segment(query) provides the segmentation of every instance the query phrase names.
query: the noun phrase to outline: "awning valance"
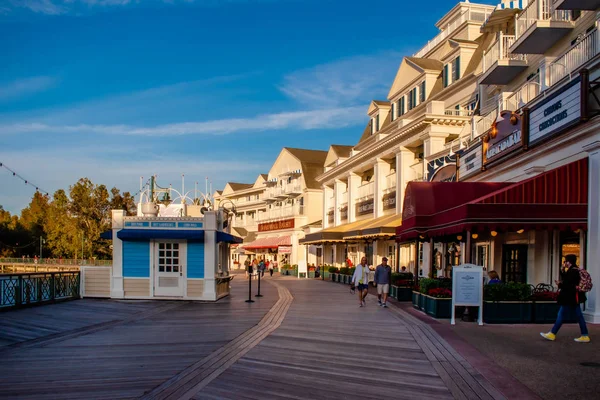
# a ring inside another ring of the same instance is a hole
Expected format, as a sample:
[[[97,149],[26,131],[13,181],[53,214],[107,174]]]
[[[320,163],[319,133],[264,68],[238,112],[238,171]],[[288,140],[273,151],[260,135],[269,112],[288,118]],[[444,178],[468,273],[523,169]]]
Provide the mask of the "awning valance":
[[[585,229],[587,225],[588,159],[583,159],[523,181],[514,183],[453,182],[444,183],[423,183],[411,182],[407,187],[404,206],[403,225],[397,229],[396,241],[402,242],[422,237],[436,237],[454,234],[465,231],[477,232],[484,231],[510,231],[540,229]],[[483,196],[475,196],[483,191],[488,191]],[[436,202],[439,197],[442,201]]]
[[[260,249],[276,249],[280,246],[291,246],[291,236],[287,235],[285,236],[260,238],[250,243],[241,246],[245,249],[251,250]]]
[[[307,234],[304,239],[300,240],[300,244],[312,244],[344,242],[343,237],[349,232],[358,229],[372,220],[365,219],[363,220],[327,228],[315,233]]]
[[[217,232],[217,242],[233,243],[238,244],[238,243],[242,243],[242,238],[235,236],[225,232]]]
[[[166,239],[197,240],[204,240],[204,231],[202,230],[167,229],[123,229],[117,232],[117,237],[122,240],[136,241],[137,240]]]
[[[395,237],[396,228],[402,224],[402,217],[396,214],[391,215],[383,216],[378,218],[369,220],[358,229],[347,233],[344,237],[344,239],[373,239],[389,237]]]

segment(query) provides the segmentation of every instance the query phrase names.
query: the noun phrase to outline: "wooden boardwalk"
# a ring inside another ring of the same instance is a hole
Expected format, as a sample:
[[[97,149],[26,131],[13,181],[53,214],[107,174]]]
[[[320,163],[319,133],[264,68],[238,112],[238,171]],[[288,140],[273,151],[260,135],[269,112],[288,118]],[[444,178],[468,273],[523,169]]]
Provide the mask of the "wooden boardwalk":
[[[158,399],[383,399],[499,399],[504,398],[432,329],[403,311],[393,307],[386,309],[378,307],[374,296],[369,296],[367,307],[359,308],[356,296],[349,293],[347,286],[314,280],[300,280],[285,277],[263,282],[262,292],[266,295],[254,304],[247,304],[247,282],[242,278],[233,281],[232,296],[218,303],[90,300],[83,300],[4,313],[0,313],[0,357],[0,398],[63,399],[112,399],[135,398]]]

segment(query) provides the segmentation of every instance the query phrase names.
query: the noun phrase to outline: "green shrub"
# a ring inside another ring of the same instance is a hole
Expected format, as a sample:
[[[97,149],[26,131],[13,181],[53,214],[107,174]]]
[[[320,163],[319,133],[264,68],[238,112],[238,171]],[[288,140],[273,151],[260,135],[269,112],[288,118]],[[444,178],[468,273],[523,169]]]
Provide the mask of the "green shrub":
[[[484,300],[489,301],[530,301],[532,296],[532,286],[525,283],[519,283],[512,282],[504,284],[500,284],[484,285]]]
[[[356,268],[357,267],[352,267],[348,269],[348,274],[352,276],[354,275]]]
[[[329,273],[338,273],[338,268],[333,266],[330,266],[328,270]]]
[[[285,264],[280,268],[283,270],[291,269],[291,268],[290,264]]]
[[[349,269],[348,267],[343,267],[341,268],[340,269],[340,274],[344,275],[348,275]]]
[[[452,289],[452,280],[445,278],[424,278],[419,280],[419,292],[425,294],[429,293],[429,290],[434,289],[440,288],[447,289]]]

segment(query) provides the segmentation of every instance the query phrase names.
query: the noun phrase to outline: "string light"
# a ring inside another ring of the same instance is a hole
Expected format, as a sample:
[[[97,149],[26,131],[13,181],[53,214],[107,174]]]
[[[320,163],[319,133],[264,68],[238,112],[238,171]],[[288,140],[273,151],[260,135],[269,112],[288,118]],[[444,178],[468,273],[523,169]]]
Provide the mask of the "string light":
[[[0,168],[3,168],[7,170],[13,174],[11,175],[23,181],[25,184],[35,188],[35,190],[44,194],[49,195],[49,193],[45,191],[40,189],[39,186],[36,185],[27,179],[26,179],[14,170],[10,168],[5,164],[2,162],[0,162]]]

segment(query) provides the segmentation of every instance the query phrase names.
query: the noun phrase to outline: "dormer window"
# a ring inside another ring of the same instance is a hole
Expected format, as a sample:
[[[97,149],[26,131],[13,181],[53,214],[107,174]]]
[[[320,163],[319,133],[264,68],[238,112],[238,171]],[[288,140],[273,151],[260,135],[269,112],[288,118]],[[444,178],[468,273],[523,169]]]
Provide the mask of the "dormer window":
[[[460,56],[457,56],[452,62],[453,78],[453,82],[455,82],[459,80],[460,78]]]
[[[393,103],[391,105],[391,121],[394,121],[395,117],[395,111],[396,105],[397,104]]]
[[[378,114],[375,119],[376,123],[375,122],[376,130],[377,131],[379,131],[380,127],[380,121],[379,114]]]
[[[425,102],[426,98],[426,83],[424,80],[420,85],[419,91],[420,93],[420,101],[421,103]]]
[[[443,74],[443,86],[444,88],[457,81],[460,79],[460,56],[458,56],[448,64],[444,65]]]
[[[405,114],[405,97],[403,96],[399,99],[398,104],[398,116],[401,116]]]
[[[408,105],[408,109],[409,111],[416,107],[417,105],[418,98],[417,95],[417,87],[415,87],[409,92]]]

